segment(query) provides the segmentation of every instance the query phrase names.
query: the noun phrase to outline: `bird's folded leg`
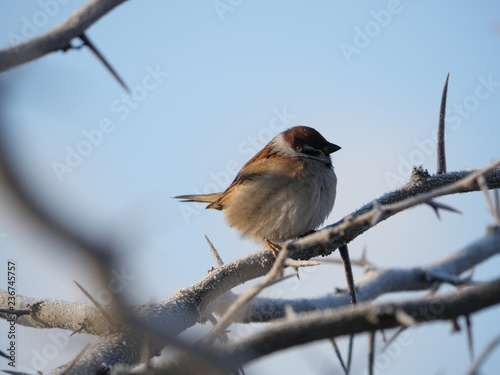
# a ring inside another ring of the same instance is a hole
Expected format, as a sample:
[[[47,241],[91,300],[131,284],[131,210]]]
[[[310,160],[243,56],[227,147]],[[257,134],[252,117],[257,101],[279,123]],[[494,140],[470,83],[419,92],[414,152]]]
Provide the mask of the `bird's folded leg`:
[[[275,259],[276,257],[277,259],[278,254],[281,249],[281,245],[275,244],[267,239],[265,238],[264,237],[264,241],[269,250],[271,251]]]
[[[265,238],[264,237],[264,241],[269,250],[271,251],[275,259],[276,257],[277,259],[278,254],[281,249],[281,245],[277,244],[275,244],[267,239]],[[291,267],[296,273],[297,278],[300,280],[299,271],[298,267],[294,265],[291,265]]]

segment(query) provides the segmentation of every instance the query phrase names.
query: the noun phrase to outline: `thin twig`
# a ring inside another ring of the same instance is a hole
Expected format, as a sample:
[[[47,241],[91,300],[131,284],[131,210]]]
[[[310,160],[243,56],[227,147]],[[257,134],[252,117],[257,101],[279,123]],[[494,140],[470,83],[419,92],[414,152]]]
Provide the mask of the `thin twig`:
[[[449,76],[448,72],[442,94],[440,109],[438,129],[437,157],[437,174],[446,173],[446,166],[445,143],[445,125],[446,109],[447,95]]]
[[[257,295],[265,288],[272,284],[272,282],[282,274],[283,270],[283,263],[288,256],[290,251],[290,247],[289,244],[284,244],[279,252],[277,257],[273,265],[270,270],[266,275],[259,283],[259,284],[251,288],[244,293],[240,295],[218,322],[218,323],[205,338],[206,342],[210,343],[223,332],[227,329],[232,322],[233,318],[241,308]]]
[[[74,282],[77,286],[82,292],[92,303],[102,315],[110,325],[114,327],[118,327],[118,325],[108,313],[92,296],[87,290],[76,281],[74,279]]]
[[[367,260],[366,256],[366,252],[364,249],[361,257],[356,259],[350,259],[352,267],[353,266],[364,267],[368,267],[372,268],[375,266],[371,262]],[[325,258],[327,259],[322,259],[318,261],[322,263],[339,264],[343,265],[343,263],[342,259],[332,258]]]
[[[299,268],[308,267],[313,267],[322,265],[322,262],[320,261],[297,260],[294,259],[287,258],[284,263],[285,266],[293,268],[297,273],[298,276],[298,270]]]
[[[221,333],[218,338],[221,343],[221,344],[225,345],[228,343],[229,339],[228,334],[227,336],[228,331]],[[209,316],[208,318],[210,322],[214,327],[216,326],[218,322],[216,318],[213,314],[209,314]]]

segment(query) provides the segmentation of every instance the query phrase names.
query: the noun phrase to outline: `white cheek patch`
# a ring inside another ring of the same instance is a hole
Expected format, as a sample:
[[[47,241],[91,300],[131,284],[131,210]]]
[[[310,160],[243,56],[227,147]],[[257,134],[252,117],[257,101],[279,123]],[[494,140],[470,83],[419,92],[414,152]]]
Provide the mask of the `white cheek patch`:
[[[297,152],[291,148],[284,138],[283,132],[274,137],[271,141],[278,154],[288,156],[297,156]]]

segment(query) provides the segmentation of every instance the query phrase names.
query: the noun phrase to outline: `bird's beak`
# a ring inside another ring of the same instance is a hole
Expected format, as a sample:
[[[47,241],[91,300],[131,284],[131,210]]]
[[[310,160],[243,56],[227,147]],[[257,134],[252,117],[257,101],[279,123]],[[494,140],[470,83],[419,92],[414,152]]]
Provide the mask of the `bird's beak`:
[[[324,148],[324,151],[327,156],[328,155],[337,151],[341,149],[341,147],[337,145],[330,143]]]

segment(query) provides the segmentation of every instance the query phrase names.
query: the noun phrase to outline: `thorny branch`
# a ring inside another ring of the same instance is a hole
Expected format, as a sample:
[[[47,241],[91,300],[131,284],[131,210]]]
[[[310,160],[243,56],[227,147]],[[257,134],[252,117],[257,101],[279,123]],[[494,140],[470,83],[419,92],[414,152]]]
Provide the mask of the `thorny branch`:
[[[90,26],[114,8],[126,0],[91,0],[75,12],[66,20],[53,28],[46,33],[29,41],[23,42],[0,51],[0,73],[14,67],[36,59],[52,52],[59,51],[66,51],[71,48],[71,40],[75,38],[79,38]]]
[[[491,282],[479,284],[453,293],[420,299],[393,303],[375,304],[362,303],[354,307],[348,306],[339,308],[301,314],[294,319],[286,319],[276,322],[265,330],[240,341],[229,347],[229,357],[236,359],[241,365],[262,356],[279,350],[306,343],[313,340],[324,339],[358,333],[393,328],[401,325],[396,316],[398,311],[402,311],[417,322],[426,322],[436,320],[450,320],[459,316],[471,314],[481,309],[500,303],[500,279]]]
[[[442,283],[449,279],[454,278],[491,257],[500,254],[500,233],[489,234],[458,251],[434,262],[426,265],[417,266],[410,268],[368,269],[363,276],[358,279],[356,283],[357,301],[362,302],[372,300],[384,294],[405,291],[425,290],[433,287],[437,283]],[[320,310],[327,307],[331,308],[350,305],[349,296],[342,292],[321,297],[302,299],[285,299],[258,297],[245,306],[235,318],[236,322],[262,322],[282,318],[285,314],[285,307],[290,306],[297,313],[309,311]],[[213,309],[217,313],[224,312],[238,295],[226,294],[215,301]],[[445,280],[441,279],[445,275],[447,276]],[[442,275],[437,279],[435,275]]]

